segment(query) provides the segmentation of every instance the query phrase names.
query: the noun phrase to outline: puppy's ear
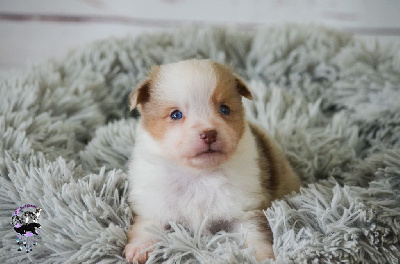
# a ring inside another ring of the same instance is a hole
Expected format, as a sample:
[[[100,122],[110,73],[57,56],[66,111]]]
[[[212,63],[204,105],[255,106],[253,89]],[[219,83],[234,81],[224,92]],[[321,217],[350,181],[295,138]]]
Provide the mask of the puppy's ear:
[[[138,105],[143,104],[149,101],[150,99],[150,79],[147,79],[141,83],[132,93],[129,98],[130,107],[130,111],[131,111],[137,107]]]
[[[132,93],[129,98],[130,108],[131,111],[137,107],[140,112],[142,108],[141,106],[150,100],[150,92],[152,84],[158,74],[160,70],[160,66],[152,66],[147,79],[144,80]]]
[[[251,93],[249,89],[245,83],[242,79],[236,76],[235,80],[237,88],[238,91],[240,95],[250,100],[254,99],[253,98]]]

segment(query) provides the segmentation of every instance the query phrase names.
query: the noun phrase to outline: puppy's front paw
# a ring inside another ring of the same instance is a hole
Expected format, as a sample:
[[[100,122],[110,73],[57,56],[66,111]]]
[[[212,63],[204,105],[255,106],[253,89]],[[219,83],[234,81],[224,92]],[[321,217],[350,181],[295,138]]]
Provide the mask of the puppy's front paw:
[[[251,246],[251,247],[255,248],[256,251],[255,254],[257,261],[260,262],[266,259],[270,259],[274,260],[275,258],[273,250],[272,243],[269,242],[264,240],[259,239],[255,239],[253,240],[248,240],[247,243],[248,243],[247,246]]]
[[[150,247],[154,244],[154,241],[147,241],[143,242],[135,241],[136,242],[131,242],[126,245],[123,253],[127,261],[131,262],[132,263],[144,263],[146,262],[148,258],[148,254],[151,253],[152,249],[147,249]]]
[[[270,259],[275,260],[275,258],[273,250],[271,245],[266,245],[262,246],[258,246],[256,249],[256,257],[259,262],[260,262],[266,259]]]

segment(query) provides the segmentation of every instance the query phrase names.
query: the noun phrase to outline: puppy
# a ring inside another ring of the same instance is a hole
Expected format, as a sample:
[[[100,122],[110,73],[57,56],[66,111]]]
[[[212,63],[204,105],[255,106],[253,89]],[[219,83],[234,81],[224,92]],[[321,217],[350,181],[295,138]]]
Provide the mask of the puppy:
[[[142,117],[137,128],[136,141],[129,167],[128,177],[130,185],[129,201],[134,214],[134,222],[128,233],[128,242],[123,253],[128,261],[144,263],[148,257],[147,249],[158,241],[144,229],[154,224],[165,229],[171,221],[178,223],[193,231],[207,218],[207,232],[214,233],[223,230],[230,232],[238,232],[242,226],[247,230],[246,245],[256,248],[256,259],[274,258],[272,247],[272,235],[262,210],[270,206],[272,200],[299,189],[301,182],[276,144],[257,127],[247,122],[242,102],[242,97],[252,100],[252,96],[246,84],[227,67],[209,60],[198,60],[194,59],[152,68],[148,76],[130,96],[130,104],[131,110],[137,107]]]

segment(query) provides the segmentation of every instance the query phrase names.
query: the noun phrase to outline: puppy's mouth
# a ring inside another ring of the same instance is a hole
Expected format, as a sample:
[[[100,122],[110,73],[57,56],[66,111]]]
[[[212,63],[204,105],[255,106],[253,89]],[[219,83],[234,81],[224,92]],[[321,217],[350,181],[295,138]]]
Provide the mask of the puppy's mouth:
[[[200,157],[204,156],[213,155],[223,154],[223,152],[221,151],[216,150],[209,148],[208,149],[199,153],[194,156],[196,157]]]
[[[200,149],[198,150],[197,154],[195,154],[189,158],[190,162],[190,166],[200,169],[211,169],[216,167],[223,163],[227,158],[227,153],[223,151],[223,149],[217,146],[213,147],[209,146],[208,148]]]

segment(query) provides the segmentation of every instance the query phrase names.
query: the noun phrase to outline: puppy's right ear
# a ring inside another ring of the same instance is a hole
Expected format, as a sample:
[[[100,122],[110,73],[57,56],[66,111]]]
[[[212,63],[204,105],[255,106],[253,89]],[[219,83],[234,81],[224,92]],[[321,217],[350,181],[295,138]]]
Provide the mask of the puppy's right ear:
[[[130,111],[131,111],[137,107],[139,105],[141,105],[149,101],[150,99],[150,79],[147,79],[141,83],[132,93],[130,96],[129,100],[130,104]]]

